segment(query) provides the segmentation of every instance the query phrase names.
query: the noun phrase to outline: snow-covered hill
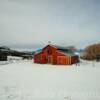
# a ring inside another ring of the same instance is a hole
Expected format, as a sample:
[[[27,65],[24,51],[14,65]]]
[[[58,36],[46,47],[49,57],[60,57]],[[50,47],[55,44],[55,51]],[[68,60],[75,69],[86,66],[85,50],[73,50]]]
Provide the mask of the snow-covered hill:
[[[82,61],[80,66],[76,66],[76,65],[69,66],[65,65],[66,66],[58,65],[47,65],[35,64],[31,61],[22,61],[18,62],[11,63],[4,65],[0,65],[0,100],[100,100],[100,63]]]

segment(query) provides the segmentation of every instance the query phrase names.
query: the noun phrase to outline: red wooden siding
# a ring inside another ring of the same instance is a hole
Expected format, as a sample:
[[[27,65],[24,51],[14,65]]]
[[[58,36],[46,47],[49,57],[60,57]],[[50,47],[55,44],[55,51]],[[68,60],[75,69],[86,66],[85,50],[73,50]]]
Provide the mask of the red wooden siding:
[[[34,63],[47,64],[56,64],[65,65],[72,64],[77,62],[78,58],[77,56],[75,57],[70,57],[66,55],[58,50],[57,49],[57,48],[51,45],[47,45],[45,48],[44,47],[40,53],[36,53],[34,56]]]

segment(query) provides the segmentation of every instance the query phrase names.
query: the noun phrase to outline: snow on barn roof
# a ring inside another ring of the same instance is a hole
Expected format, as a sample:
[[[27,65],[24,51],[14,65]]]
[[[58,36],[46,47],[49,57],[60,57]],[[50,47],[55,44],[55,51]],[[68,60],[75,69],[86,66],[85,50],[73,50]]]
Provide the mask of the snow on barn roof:
[[[74,53],[76,52],[71,51],[67,50],[69,51],[58,50],[61,52],[65,54],[65,55],[72,56],[78,56]]]
[[[73,46],[69,46],[65,47],[54,45],[52,46],[55,46],[57,49],[58,50],[66,55],[71,56],[77,56],[76,51],[78,50]]]
[[[61,46],[53,45],[54,46],[59,50],[68,51],[66,50],[76,51],[77,49],[73,46],[69,46],[65,47]]]

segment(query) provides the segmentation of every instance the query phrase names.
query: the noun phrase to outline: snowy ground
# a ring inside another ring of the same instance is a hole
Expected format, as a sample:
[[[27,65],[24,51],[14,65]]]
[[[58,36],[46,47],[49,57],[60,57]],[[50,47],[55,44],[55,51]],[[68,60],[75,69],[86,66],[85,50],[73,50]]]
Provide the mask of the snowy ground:
[[[70,66],[54,65],[45,65],[35,64],[31,61],[20,61],[18,62],[2,64],[2,62],[0,62],[1,63],[0,68],[0,100],[100,100],[100,63],[93,62],[89,62],[83,61],[81,65],[79,66],[74,65]]]

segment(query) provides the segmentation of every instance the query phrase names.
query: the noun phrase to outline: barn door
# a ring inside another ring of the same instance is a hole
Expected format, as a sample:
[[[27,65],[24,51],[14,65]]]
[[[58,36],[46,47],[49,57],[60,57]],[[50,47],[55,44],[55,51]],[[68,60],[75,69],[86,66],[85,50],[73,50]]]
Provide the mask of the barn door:
[[[64,65],[64,64],[68,64],[67,58],[64,56],[58,56],[57,59],[57,64]]]
[[[51,64],[52,64],[53,61],[52,56],[48,56],[48,63]]]

